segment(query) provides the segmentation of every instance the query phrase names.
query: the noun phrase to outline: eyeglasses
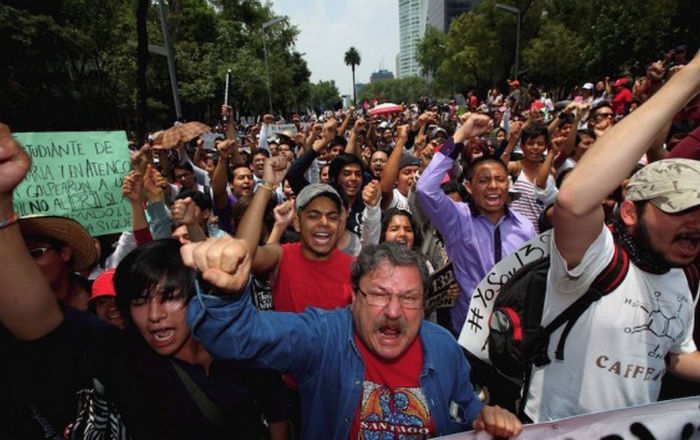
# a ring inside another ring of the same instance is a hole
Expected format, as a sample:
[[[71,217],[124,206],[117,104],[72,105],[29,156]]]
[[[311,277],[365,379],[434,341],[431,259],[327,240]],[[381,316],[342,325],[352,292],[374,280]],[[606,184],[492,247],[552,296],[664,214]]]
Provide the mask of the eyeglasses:
[[[386,307],[395,295],[390,294],[365,292],[357,285],[357,290],[365,297],[368,304],[377,307]],[[409,309],[418,309],[422,307],[423,303],[423,299],[422,295],[412,294],[399,294],[401,295],[396,295],[402,308]]]
[[[600,120],[604,118],[612,119],[614,117],[614,113],[597,113],[594,117],[598,120]]]
[[[47,253],[50,250],[55,248],[53,246],[49,246],[47,247],[38,247],[30,249],[29,248],[29,252],[30,256],[34,259],[37,259],[41,257]]]

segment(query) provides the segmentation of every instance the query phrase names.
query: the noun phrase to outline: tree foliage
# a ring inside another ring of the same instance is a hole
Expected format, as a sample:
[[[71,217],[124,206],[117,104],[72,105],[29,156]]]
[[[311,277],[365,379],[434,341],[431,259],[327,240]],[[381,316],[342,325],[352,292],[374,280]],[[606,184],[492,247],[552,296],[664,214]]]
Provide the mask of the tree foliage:
[[[580,66],[585,63],[586,59],[583,55],[584,40],[561,23],[553,21],[547,21],[540,28],[538,35],[529,41],[522,54],[523,59],[529,68],[529,75],[536,78],[540,81],[550,84],[565,83],[571,81],[578,81],[584,78],[580,74]]]
[[[700,8],[691,0],[594,0],[583,2],[564,0],[497,0],[503,4],[518,8],[521,12],[520,51],[520,79],[547,87],[558,86],[568,87],[575,84],[611,76],[643,73],[649,62],[662,58],[665,51],[685,42],[690,45],[689,55],[697,49],[697,24],[700,20]],[[467,13],[453,20],[447,33],[442,36],[439,31],[429,28],[418,46],[418,60],[424,72],[434,75],[434,87],[440,92],[464,92],[475,88],[482,91],[494,85],[505,86],[505,80],[513,77],[516,33],[516,14],[496,8],[496,0],[484,0]]]
[[[421,96],[432,96],[432,91],[425,78],[413,77],[408,78],[388,79],[377,81],[364,86],[358,95],[358,99],[361,101],[365,99],[372,100],[376,97],[380,102],[409,103],[416,102]]]
[[[350,47],[346,52],[344,56],[344,61],[346,65],[350,66],[353,71],[356,65],[360,65],[361,57],[359,53],[355,47]]]
[[[423,38],[416,46],[416,58],[421,67],[423,74],[431,77],[435,76],[440,65],[445,58],[445,42],[446,38],[445,34],[438,29],[431,25],[428,25]]]
[[[464,14],[452,22],[446,38],[446,58],[437,70],[440,78],[439,84],[451,84],[453,89],[463,90],[470,85],[480,88],[487,87],[503,74],[503,64],[496,55],[499,51],[497,34],[489,25],[487,16],[480,14]]]
[[[308,105],[315,111],[321,112],[327,110],[332,110],[339,107],[342,103],[342,101],[339,92],[334,80],[328,81],[320,81],[316,84],[310,84],[309,89],[309,98]]]
[[[147,93],[145,119],[150,130],[172,125],[175,115],[166,57],[153,53],[149,54],[145,68],[145,84],[137,85],[137,8],[145,6],[143,1],[104,0],[100,2],[85,0],[57,0],[49,2],[26,2],[18,0],[5,0],[0,6],[0,72],[6,79],[0,87],[0,119],[11,124],[15,130],[73,130],[136,127],[138,90],[145,89]],[[267,106],[266,78],[261,27],[263,23],[275,17],[269,5],[258,0],[171,0],[166,3],[165,12],[174,51],[180,98],[185,119],[211,121],[217,118],[224,95],[226,71],[232,69],[231,102],[240,115],[254,115],[264,112]],[[309,96],[309,70],[304,60],[293,49],[298,30],[286,19],[265,29],[273,104],[276,113],[289,113],[306,106]],[[145,16],[148,44],[164,46],[158,3],[150,1]]]

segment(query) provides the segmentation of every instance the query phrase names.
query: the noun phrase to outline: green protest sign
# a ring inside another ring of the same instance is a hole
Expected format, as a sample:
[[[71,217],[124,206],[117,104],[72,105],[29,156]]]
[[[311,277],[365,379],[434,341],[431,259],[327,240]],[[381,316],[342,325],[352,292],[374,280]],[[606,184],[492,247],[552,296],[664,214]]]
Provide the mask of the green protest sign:
[[[96,236],[131,230],[131,217],[130,206],[121,193],[122,178],[130,171],[129,152],[125,133],[121,131],[103,132],[63,132],[15,133],[14,137],[25,149],[32,158],[32,166],[25,179],[16,189],[14,195],[14,209],[20,216],[41,214],[66,216],[74,219],[83,225],[91,235]]]

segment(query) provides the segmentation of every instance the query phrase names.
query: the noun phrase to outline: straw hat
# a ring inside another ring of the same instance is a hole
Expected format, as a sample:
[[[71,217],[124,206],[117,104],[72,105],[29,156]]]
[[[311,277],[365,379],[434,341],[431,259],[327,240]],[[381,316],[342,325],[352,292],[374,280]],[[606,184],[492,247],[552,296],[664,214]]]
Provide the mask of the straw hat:
[[[29,236],[33,235],[50,237],[70,246],[73,251],[73,269],[76,271],[81,271],[90,267],[94,264],[98,257],[97,250],[95,246],[93,237],[89,234],[85,228],[76,221],[66,217],[54,216],[32,215],[19,218],[19,225],[23,236]]]

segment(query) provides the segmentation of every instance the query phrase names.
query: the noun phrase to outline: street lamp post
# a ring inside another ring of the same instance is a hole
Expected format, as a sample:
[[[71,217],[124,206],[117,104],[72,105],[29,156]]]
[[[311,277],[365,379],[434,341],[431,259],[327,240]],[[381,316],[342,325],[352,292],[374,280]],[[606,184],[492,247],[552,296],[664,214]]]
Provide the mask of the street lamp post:
[[[159,0],[159,9],[165,48],[167,52],[166,53],[168,64],[169,74],[176,115],[176,119],[179,120],[182,118],[182,112],[180,103],[178,86],[174,61],[174,57],[172,45],[169,34],[164,9],[163,0]]]
[[[269,113],[272,114],[273,112],[272,107],[270,78],[268,60],[268,55],[266,45],[265,29],[283,20],[285,17],[278,17],[262,24],[262,29],[261,29],[264,48],[264,58],[266,69],[267,87],[268,101]]]
[[[519,72],[519,55],[520,35],[521,13],[520,9],[515,7],[496,3],[495,8],[503,10],[516,14],[517,19],[516,26],[516,37],[515,58],[514,75],[514,79],[517,79]]]

